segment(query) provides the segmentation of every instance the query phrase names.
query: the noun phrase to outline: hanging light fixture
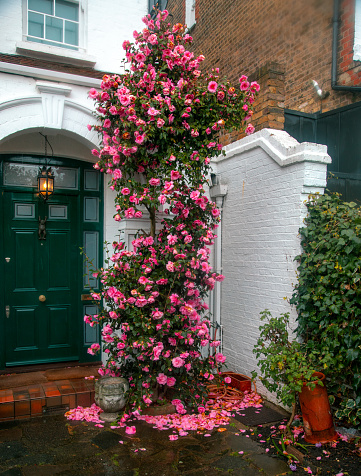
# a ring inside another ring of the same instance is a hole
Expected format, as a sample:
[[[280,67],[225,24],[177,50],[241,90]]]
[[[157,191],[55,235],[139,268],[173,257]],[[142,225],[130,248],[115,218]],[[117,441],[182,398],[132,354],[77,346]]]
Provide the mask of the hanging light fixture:
[[[47,200],[54,190],[54,175],[52,172],[51,167],[44,166],[39,168],[38,176],[37,177],[38,191],[40,196]]]
[[[46,165],[39,168],[37,179],[37,190],[40,196],[45,200],[46,200],[53,194],[54,190],[54,175],[51,168],[47,166],[47,145],[48,141],[46,136],[44,136],[45,140],[45,157]]]

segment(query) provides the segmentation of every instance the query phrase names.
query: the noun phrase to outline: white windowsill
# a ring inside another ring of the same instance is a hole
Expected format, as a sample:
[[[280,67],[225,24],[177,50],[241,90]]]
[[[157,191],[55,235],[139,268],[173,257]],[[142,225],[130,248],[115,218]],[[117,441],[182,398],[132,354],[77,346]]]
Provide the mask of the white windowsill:
[[[94,67],[96,61],[95,57],[86,54],[78,51],[29,41],[16,42],[16,50],[18,54],[24,53],[29,56],[36,57],[42,59],[48,59],[56,62],[67,63],[80,66],[90,67]]]

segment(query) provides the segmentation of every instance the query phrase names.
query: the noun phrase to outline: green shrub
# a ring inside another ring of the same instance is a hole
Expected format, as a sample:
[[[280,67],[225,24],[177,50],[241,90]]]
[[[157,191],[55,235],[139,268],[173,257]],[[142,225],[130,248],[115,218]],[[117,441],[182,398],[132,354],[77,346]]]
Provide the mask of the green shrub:
[[[308,212],[304,227],[300,230],[302,250],[302,254],[295,259],[299,261],[298,280],[291,302],[296,305],[298,313],[298,335],[302,337],[308,349],[319,353],[324,360],[324,372],[328,379],[327,385],[331,401],[337,408],[336,417],[356,427],[361,428],[361,274],[361,209],[354,203],[344,203],[337,194],[334,195],[313,196],[307,204]]]

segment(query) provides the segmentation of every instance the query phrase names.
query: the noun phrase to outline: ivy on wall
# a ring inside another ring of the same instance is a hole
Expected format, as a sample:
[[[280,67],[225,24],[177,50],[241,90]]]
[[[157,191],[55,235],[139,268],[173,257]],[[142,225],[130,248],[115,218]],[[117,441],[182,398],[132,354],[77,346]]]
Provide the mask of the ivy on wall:
[[[317,351],[325,361],[323,371],[329,380],[327,385],[331,401],[337,408],[335,417],[355,427],[361,428],[361,210],[354,202],[346,203],[337,194],[313,196],[307,204],[308,212],[304,227],[300,230],[302,253],[295,258],[299,261],[298,274],[298,281],[290,304],[295,304],[298,312],[298,324],[297,333],[304,341],[309,351]]]

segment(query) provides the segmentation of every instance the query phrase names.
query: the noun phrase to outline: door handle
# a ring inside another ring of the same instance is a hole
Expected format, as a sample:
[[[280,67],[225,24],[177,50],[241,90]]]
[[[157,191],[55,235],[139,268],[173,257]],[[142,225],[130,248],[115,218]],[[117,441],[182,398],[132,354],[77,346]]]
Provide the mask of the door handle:
[[[9,318],[10,316],[10,307],[11,306],[7,305],[5,307],[5,312],[6,318]]]
[[[45,295],[40,295],[39,298],[40,303],[41,302],[45,302],[46,300],[46,299]]]

